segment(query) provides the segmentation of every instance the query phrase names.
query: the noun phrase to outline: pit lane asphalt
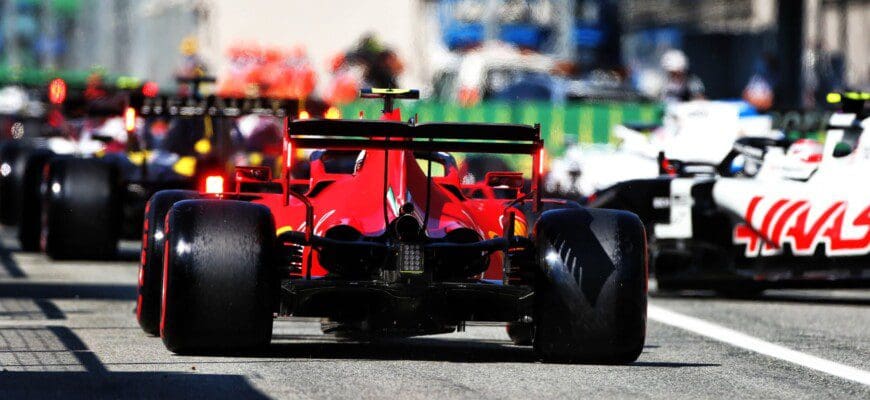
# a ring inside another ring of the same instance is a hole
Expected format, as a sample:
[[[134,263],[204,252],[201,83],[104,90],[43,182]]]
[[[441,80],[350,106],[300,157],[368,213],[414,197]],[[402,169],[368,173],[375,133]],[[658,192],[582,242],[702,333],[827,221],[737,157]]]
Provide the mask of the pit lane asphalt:
[[[277,321],[273,343],[268,351],[236,357],[180,357],[167,351],[158,338],[148,337],[139,329],[133,314],[135,292],[137,244],[125,243],[123,252],[127,260],[112,262],[51,262],[43,255],[16,252],[13,237],[7,231],[0,233],[0,379],[0,399],[35,398],[240,398],[611,398],[870,398],[870,387],[733,346],[656,321],[649,322],[646,348],[636,364],[625,366],[565,365],[539,363],[531,349],[512,346],[500,325],[472,325],[466,332],[368,344],[341,341],[321,333],[315,320]],[[719,299],[700,292],[686,297],[651,296],[654,306],[711,322],[766,341],[866,371],[870,370],[870,291],[772,291],[760,298],[749,300]]]

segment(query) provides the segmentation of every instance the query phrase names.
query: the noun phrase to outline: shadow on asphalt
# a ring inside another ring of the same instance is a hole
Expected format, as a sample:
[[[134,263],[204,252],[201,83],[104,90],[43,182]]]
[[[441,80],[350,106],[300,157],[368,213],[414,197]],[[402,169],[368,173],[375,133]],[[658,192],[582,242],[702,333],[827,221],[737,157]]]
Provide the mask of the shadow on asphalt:
[[[806,303],[842,305],[870,305],[870,295],[858,297],[838,297],[810,294],[794,294],[766,293],[756,298],[757,300],[775,302]]]
[[[631,364],[631,366],[640,367],[648,367],[671,368],[700,367],[721,367],[721,364],[714,363],[692,363],[670,362],[647,362],[639,361]]]
[[[6,276],[14,278],[24,278],[26,275],[13,257],[13,251],[9,249],[0,240],[0,264],[6,272],[0,271],[0,276],[6,275]]]
[[[0,298],[0,320],[28,320],[37,319],[60,320],[66,319],[66,314],[51,301],[46,299],[20,299]]]
[[[521,347],[499,342],[480,340],[466,340],[423,338],[397,339],[383,339],[373,342],[334,342],[322,340],[332,337],[320,335],[276,335],[275,340],[268,348],[260,351],[240,353],[214,353],[213,356],[235,356],[261,358],[283,358],[290,362],[314,359],[369,360],[387,361],[392,360],[466,363],[540,363],[540,359],[531,347]],[[721,364],[665,362],[647,362],[639,361],[627,366],[676,368],[689,367],[717,367]],[[320,339],[320,342],[300,342]],[[659,346],[651,345],[644,348],[656,348]]]
[[[163,372],[117,372],[95,373],[89,371],[81,372],[16,372],[0,372],[0,391],[7,399],[86,399],[105,398],[109,399],[124,398],[166,399],[181,398],[217,398],[268,399],[269,397],[253,387],[243,375],[233,375]]]
[[[37,306],[43,316],[47,319],[55,320],[59,320],[66,319],[66,314],[58,307],[51,301],[46,299],[35,299],[34,302]]]
[[[801,293],[786,292],[767,291],[759,295],[738,297],[732,296],[725,296],[719,295],[714,292],[661,293],[657,293],[652,297],[667,299],[687,299],[705,301],[734,301],[757,302],[797,303],[806,304],[835,305],[870,305],[870,293],[864,294],[839,297],[824,293],[799,292]]]
[[[132,242],[130,243],[122,243],[119,247],[116,258],[116,261],[139,261],[141,256],[141,250],[139,242],[135,242],[135,246]]]
[[[122,284],[74,284],[61,282],[57,283],[32,283],[0,282],[0,298],[69,299],[97,299],[120,300],[135,300],[137,287],[132,284],[128,285]]]
[[[14,258],[12,254],[22,252],[18,244],[17,239],[9,239],[11,243],[4,243],[0,237],[0,263],[8,275],[15,278],[22,278],[27,276],[20,268]],[[120,240],[117,253],[115,257],[108,260],[100,260],[111,262],[119,261],[122,262],[139,261],[141,254],[141,245],[139,241],[131,240]],[[9,233],[5,234],[17,237]],[[0,271],[0,277],[4,273]]]
[[[36,329],[0,329],[0,351],[16,351],[16,362],[5,363],[0,375],[0,391],[4,398],[53,398],[76,399],[110,398],[222,398],[267,399],[265,395],[252,386],[244,376],[169,372],[109,372],[92,351],[68,328],[55,326]],[[63,348],[54,348],[45,344],[56,341],[48,339],[46,335],[54,336]],[[6,337],[16,336],[19,340],[12,344]],[[62,356],[72,354],[73,361]],[[13,371],[7,369],[27,369]]]

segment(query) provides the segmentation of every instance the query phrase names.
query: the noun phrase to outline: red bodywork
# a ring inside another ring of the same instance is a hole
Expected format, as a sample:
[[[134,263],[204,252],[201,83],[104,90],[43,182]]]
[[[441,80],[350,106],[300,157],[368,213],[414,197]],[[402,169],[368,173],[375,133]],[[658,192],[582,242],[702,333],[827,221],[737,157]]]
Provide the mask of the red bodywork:
[[[454,165],[443,165],[443,176],[431,178],[431,187],[427,186],[426,161],[418,159],[412,150],[403,148],[404,143],[392,143],[400,148],[385,150],[376,143],[412,141],[408,138],[373,137],[356,148],[347,147],[345,143],[322,147],[337,150],[354,150],[365,146],[364,157],[359,157],[354,173],[328,173],[323,159],[312,160],[310,167],[310,179],[306,181],[290,179],[285,172],[281,178],[272,178],[269,170],[261,168],[237,168],[235,193],[225,193],[227,197],[240,196],[255,203],[266,205],[273,214],[278,235],[290,231],[305,232],[309,235],[323,236],[330,228],[341,225],[350,226],[366,237],[376,237],[385,233],[389,221],[393,221],[401,214],[411,214],[420,222],[425,220],[428,188],[429,216],[425,231],[429,239],[438,239],[459,228],[471,229],[483,240],[506,236],[509,212],[515,215],[514,234],[520,236],[527,235],[528,224],[523,213],[513,205],[527,201],[537,205],[541,200],[534,192],[540,178],[537,173],[541,143],[538,128],[524,127],[535,132],[534,139],[529,142],[527,154],[533,158],[532,185],[533,193],[527,196],[520,193],[514,199],[468,198],[461,193],[471,187],[461,185],[458,168]],[[297,277],[319,278],[328,273],[318,262],[318,257],[308,255],[314,247],[304,246],[302,269],[291,273]],[[503,252],[492,252],[489,267],[481,274],[472,278],[501,282],[503,278]],[[294,126],[302,121],[295,121],[288,124],[289,135],[285,136],[285,159],[305,141],[293,137]],[[283,193],[245,193],[244,186],[262,184],[268,182],[274,186],[280,185]],[[402,122],[400,110],[382,114],[381,121]],[[288,192],[288,188],[306,185],[308,189],[304,196]],[[310,204],[311,210],[310,222],[306,222],[306,202]],[[368,121],[345,121],[349,123],[362,123]]]

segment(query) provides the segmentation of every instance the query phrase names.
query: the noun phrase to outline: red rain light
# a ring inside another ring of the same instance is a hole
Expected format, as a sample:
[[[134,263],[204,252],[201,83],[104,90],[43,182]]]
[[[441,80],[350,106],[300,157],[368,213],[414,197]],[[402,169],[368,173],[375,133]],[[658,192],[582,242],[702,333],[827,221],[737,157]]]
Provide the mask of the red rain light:
[[[61,104],[65,100],[67,93],[67,88],[66,84],[64,80],[60,78],[55,78],[49,83],[48,94],[49,99],[50,103],[55,104]]]
[[[206,193],[213,194],[222,193],[224,189],[224,178],[221,176],[207,176],[205,183],[205,189]]]

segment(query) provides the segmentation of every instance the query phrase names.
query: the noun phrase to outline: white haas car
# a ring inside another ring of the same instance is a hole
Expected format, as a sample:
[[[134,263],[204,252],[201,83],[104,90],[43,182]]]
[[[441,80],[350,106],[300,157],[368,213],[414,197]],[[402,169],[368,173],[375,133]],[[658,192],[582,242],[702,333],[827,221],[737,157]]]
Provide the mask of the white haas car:
[[[870,191],[861,183],[870,180],[870,121],[862,103],[868,94],[849,93],[844,101],[845,112],[831,115],[824,144],[801,140],[795,142],[750,138],[738,140],[735,150],[718,165],[663,160],[666,167],[678,170],[655,178],[626,181],[596,193],[589,202],[591,206],[634,211],[647,224],[652,264],[660,290],[711,289],[738,294],[756,293],[767,288],[786,287],[870,287]],[[761,158],[760,168],[748,177],[732,168],[737,158],[753,157]]]
[[[745,137],[780,139],[782,134],[772,129],[772,117],[758,114],[749,104],[742,101],[692,101],[667,105],[661,126],[615,125],[612,134],[616,145],[575,145],[568,148],[563,157],[554,159],[550,166],[550,172],[545,181],[545,187],[548,192],[558,196],[575,199],[580,195],[588,195],[620,182],[632,179],[655,178],[659,173],[658,154],[662,152],[673,158],[695,163],[717,164],[728,154],[736,140]]]

